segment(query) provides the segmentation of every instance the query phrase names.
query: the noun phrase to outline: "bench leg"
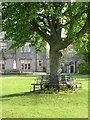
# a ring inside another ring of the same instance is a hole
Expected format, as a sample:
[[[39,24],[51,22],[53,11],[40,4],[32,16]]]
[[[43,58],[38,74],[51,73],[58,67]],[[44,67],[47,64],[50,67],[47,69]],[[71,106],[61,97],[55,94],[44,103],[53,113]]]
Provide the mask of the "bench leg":
[[[60,92],[60,86],[57,86],[58,92]]]
[[[35,85],[33,85],[33,90],[35,93]]]
[[[49,85],[45,86],[44,84],[44,93],[46,89],[49,91],[49,87],[51,87]]]
[[[40,85],[40,88],[42,92],[42,85]]]

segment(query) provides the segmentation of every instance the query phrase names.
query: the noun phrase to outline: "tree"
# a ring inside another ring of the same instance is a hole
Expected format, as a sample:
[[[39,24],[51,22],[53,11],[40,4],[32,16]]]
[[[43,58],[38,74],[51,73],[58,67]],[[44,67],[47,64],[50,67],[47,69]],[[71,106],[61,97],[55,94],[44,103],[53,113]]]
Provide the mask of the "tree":
[[[84,66],[86,65],[87,67],[86,67],[88,70],[87,70],[88,72],[87,73],[89,73],[90,74],[90,67],[89,66],[90,66],[90,14],[87,14],[87,22],[88,22],[87,32],[82,36],[78,40],[78,42],[76,41],[73,44],[74,44],[74,47],[77,50],[77,53],[83,57],[84,60],[85,60],[83,64],[86,64]],[[88,13],[90,12],[90,3],[88,4]],[[82,64],[81,64],[82,67]],[[79,42],[79,43],[78,42]],[[81,68],[82,69],[82,68]],[[86,71],[85,72],[86,72]]]
[[[23,46],[26,42],[30,42],[32,47],[33,45],[38,46],[38,42],[40,47],[45,45],[45,41],[49,43],[50,47],[50,73],[51,77],[50,81],[52,85],[53,84],[57,82],[57,75],[59,63],[59,59],[60,59],[62,55],[61,50],[68,47],[73,41],[77,41],[78,43],[78,38],[87,32],[88,27],[88,23],[89,9],[90,11],[89,5],[90,3],[76,2],[71,3],[57,2],[46,2],[36,3],[32,2],[28,3],[29,2],[23,3],[24,2],[17,3],[11,2],[7,3],[2,3],[2,7],[3,17],[2,16],[3,23],[3,30],[6,31],[5,39],[9,40],[11,39],[16,42],[12,45],[12,48],[15,47],[17,48]],[[63,37],[62,34],[62,29],[66,30],[65,31],[65,35]]]
[[[1,1],[0,4],[0,31],[1,33],[1,28],[2,24],[1,19],[2,19],[1,8]]]

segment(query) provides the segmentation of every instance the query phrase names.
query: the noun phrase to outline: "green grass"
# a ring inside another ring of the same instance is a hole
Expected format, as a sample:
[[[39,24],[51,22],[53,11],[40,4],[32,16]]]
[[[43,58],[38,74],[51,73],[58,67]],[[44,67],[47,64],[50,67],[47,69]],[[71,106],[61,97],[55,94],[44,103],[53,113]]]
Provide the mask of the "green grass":
[[[3,94],[2,103],[2,117],[5,118],[88,118],[88,76],[86,75],[74,75],[75,80],[77,80],[82,83],[82,88],[80,89],[70,90],[66,91],[62,91],[56,94],[57,93],[49,94],[48,92],[39,94],[38,92],[34,93],[30,92],[32,91],[32,88],[31,83],[34,83],[34,79],[37,77],[30,76],[32,77],[26,76],[6,76],[0,77],[0,82],[2,79],[2,96]]]

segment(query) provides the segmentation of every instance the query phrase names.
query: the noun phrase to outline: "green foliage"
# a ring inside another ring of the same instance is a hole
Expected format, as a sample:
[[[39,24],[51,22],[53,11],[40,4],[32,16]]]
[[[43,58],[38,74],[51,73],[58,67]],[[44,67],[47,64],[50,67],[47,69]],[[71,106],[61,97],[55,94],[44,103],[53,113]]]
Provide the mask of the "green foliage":
[[[37,47],[39,43],[39,46],[43,46],[41,47],[45,46],[45,42],[41,42],[41,37],[38,35],[37,34],[32,28],[30,24],[30,22],[31,20],[36,18],[37,8],[39,8],[38,4],[39,6],[39,4],[29,3],[31,4],[25,3],[16,3],[10,2],[12,3],[3,3],[4,6],[3,11],[3,30],[7,31],[6,36],[5,34],[5,39],[8,40],[12,39],[13,40],[15,41],[11,48],[16,48],[14,47],[18,48],[23,46],[26,42],[30,42],[31,44],[31,46],[35,46],[36,45]]]
[[[87,18],[87,14],[88,4],[90,3],[86,3],[80,2],[82,3],[75,3],[53,2],[47,3],[49,2],[34,3],[36,2],[4,2],[6,3],[2,3],[3,9],[2,8],[3,18],[2,16],[3,24],[3,30],[6,31],[7,31],[6,34],[5,39],[9,40],[11,39],[16,42],[15,43],[12,48],[16,47],[17,48],[21,47],[22,46],[27,42],[31,42],[31,45],[34,46],[38,46],[38,42],[39,44],[39,49],[43,46],[45,46],[45,40],[51,44],[51,39],[53,39],[57,46],[59,44],[58,39],[56,42],[56,38],[59,38],[61,43],[62,42],[64,41],[61,38],[61,32],[62,28],[65,28],[67,36],[71,42],[72,41],[76,39],[77,39],[76,35],[82,28],[85,24]],[[61,44],[59,45],[62,45],[64,49],[65,47],[65,46]],[[68,44],[66,46],[67,48]],[[64,23],[63,21],[64,19]]]
[[[73,43],[74,47],[79,54],[87,54],[88,52],[88,43],[89,39],[88,38],[88,34],[86,33],[87,34],[83,34],[85,35],[77,39],[77,41],[74,40]]]
[[[62,50],[68,47],[68,45],[69,45],[74,42],[83,49],[83,45],[86,51],[86,49],[87,41],[84,35],[87,34],[88,34],[88,23],[90,11],[90,3],[76,2],[70,3],[72,2],[66,2],[68,3],[62,2],[16,2],[4,2],[6,3],[2,3],[2,16],[3,30],[6,31],[5,39],[8,40],[12,40],[15,42],[14,43],[11,48],[18,48],[23,46],[26,42],[30,42],[31,44],[31,46],[36,46],[37,51],[40,51],[40,49],[44,48],[46,44],[46,42],[48,42],[50,46],[50,51],[54,51],[49,53],[54,55],[50,55],[50,56],[58,55],[57,60],[56,58],[54,62],[55,64],[55,68],[52,67],[52,65],[54,66],[51,61],[52,61],[53,57],[51,57],[50,62],[50,66],[50,72],[56,72],[52,75],[57,74],[58,69],[56,65],[59,61],[59,59],[61,52],[60,50]],[[62,29],[65,29],[66,35],[66,37],[62,37]],[[83,37],[82,39],[79,37]],[[51,70],[51,69],[55,69],[53,70]],[[84,39],[84,43],[83,41]]]
[[[81,74],[88,74],[89,72],[89,67],[87,62],[86,62],[79,64],[78,69]]]

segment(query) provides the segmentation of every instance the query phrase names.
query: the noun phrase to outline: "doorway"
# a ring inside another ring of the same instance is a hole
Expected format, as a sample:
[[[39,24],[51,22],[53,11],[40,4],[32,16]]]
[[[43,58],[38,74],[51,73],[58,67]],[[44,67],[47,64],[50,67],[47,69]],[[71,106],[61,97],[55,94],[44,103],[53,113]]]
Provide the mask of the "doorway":
[[[74,68],[72,64],[70,68],[70,73],[73,73],[74,72]]]

